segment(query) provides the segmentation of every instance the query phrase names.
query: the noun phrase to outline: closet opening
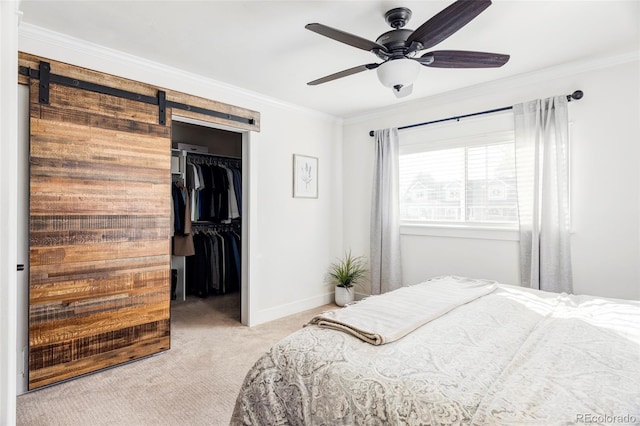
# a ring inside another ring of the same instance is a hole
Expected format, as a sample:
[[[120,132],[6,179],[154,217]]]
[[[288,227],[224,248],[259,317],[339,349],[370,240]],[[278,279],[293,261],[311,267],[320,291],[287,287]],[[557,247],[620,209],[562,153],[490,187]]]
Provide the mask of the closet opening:
[[[172,181],[172,212],[171,275],[172,311],[177,308],[183,311],[192,307],[199,312],[213,312],[225,319],[246,323],[248,283],[245,264],[247,240],[245,221],[248,186],[244,178],[243,156],[248,140],[248,132],[239,132],[189,118],[173,116],[171,121]]]

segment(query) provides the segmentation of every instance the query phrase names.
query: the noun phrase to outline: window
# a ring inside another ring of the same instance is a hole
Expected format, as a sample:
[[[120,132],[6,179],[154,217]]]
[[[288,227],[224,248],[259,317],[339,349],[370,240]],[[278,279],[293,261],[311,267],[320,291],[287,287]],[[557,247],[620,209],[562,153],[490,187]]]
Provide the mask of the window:
[[[512,130],[497,132],[479,132],[487,123],[477,122],[471,126],[467,126],[464,137],[452,139],[439,138],[437,133],[417,132],[406,138],[402,137],[399,164],[400,215],[403,224],[451,224],[477,226],[517,226],[518,220],[515,162],[515,147]],[[455,123],[453,132],[441,128],[440,133],[444,135],[457,134],[461,123]]]

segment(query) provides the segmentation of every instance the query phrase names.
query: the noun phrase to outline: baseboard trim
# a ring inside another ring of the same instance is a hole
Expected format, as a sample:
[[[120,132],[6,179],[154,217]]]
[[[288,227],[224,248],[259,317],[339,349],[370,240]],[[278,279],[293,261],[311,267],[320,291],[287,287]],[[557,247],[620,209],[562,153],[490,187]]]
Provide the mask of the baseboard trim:
[[[251,327],[288,316],[334,302],[334,292],[329,292],[327,293],[310,298],[293,302],[262,310],[252,313],[249,326]]]

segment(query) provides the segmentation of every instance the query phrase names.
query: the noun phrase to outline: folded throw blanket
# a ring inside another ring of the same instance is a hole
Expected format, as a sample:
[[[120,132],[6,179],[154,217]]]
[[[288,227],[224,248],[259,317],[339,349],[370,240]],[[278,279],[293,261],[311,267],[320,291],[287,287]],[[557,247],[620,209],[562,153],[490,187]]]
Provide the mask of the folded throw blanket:
[[[349,333],[366,342],[375,345],[382,345],[399,339],[423,325],[462,305],[470,302],[497,289],[497,283],[493,281],[448,276],[436,278],[416,285],[408,286],[380,295],[370,296],[355,304],[339,309],[328,311],[316,316],[308,323]]]

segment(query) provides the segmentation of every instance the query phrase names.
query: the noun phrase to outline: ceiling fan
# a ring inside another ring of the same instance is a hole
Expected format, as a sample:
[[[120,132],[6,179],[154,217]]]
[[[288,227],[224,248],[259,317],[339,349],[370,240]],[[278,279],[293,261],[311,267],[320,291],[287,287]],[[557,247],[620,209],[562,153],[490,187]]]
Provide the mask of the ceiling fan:
[[[499,67],[505,64],[511,57],[507,54],[454,50],[439,50],[423,53],[421,52],[443,41],[475,18],[491,4],[491,0],[457,0],[417,28],[415,31],[403,28],[411,17],[412,13],[410,9],[402,7],[391,9],[385,15],[386,22],[394,29],[379,36],[374,42],[346,32],[317,23],[306,24],[305,28],[319,34],[360,49],[370,51],[384,62],[378,63],[371,63],[351,68],[311,81],[307,85],[318,85],[367,70],[376,69],[379,79],[384,86],[392,88],[395,95],[400,98],[409,95],[420,70],[420,65],[441,68],[484,68]]]

